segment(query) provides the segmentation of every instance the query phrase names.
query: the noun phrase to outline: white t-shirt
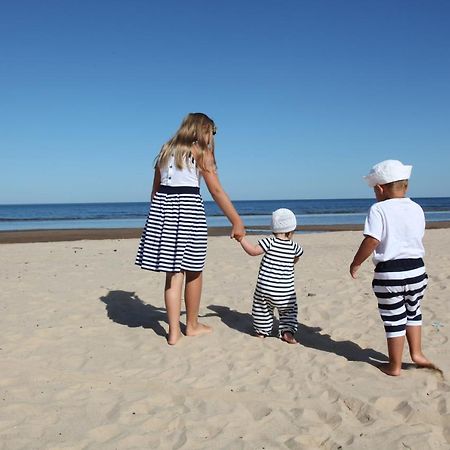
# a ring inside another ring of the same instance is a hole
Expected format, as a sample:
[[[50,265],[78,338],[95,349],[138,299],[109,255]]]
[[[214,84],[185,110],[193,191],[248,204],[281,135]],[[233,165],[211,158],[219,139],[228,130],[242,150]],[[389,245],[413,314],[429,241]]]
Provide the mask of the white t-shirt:
[[[425,219],[423,210],[418,204],[408,198],[396,198],[382,201],[374,204],[370,209],[365,222],[364,235],[371,236],[380,241],[380,243],[374,252],[373,259],[374,264],[384,261],[407,258],[419,258],[423,257],[425,253],[422,241],[425,229]]]

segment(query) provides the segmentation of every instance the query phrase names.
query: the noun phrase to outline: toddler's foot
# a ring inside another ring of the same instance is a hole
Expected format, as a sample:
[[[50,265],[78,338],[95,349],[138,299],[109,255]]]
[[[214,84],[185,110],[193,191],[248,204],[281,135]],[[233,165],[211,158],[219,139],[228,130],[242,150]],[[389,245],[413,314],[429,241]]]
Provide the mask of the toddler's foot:
[[[256,337],[260,339],[262,339],[266,338],[266,335],[255,332],[254,335]]]
[[[287,331],[287,332],[282,333],[281,339],[285,342],[289,343],[290,344],[297,344],[298,342],[292,333]]]
[[[167,338],[167,341],[169,345],[174,345],[178,342],[182,335],[181,334],[180,330],[178,330],[173,332],[169,331]]]
[[[198,323],[194,326],[191,326],[187,325],[186,328],[186,336],[197,336],[203,334],[211,333],[212,332],[212,328],[211,327],[204,324]]]
[[[399,376],[401,372],[401,368],[395,368],[389,363],[384,363],[377,366],[379,370],[386,374],[386,375],[393,376]]]

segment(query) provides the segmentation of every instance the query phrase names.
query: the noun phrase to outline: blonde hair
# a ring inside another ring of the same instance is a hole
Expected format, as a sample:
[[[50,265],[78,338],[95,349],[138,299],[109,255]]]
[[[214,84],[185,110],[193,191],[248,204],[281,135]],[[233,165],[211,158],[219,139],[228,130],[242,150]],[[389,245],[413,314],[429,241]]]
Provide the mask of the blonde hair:
[[[216,163],[214,155],[214,136],[216,128],[213,120],[203,113],[189,113],[183,120],[178,130],[174,136],[162,146],[159,154],[156,159],[156,166],[160,168],[166,166],[171,155],[175,157],[175,164],[178,169],[185,167],[189,160],[194,156],[199,169],[207,171],[216,169]],[[212,163],[205,163],[205,154],[210,151],[212,155]],[[195,155],[192,154],[193,147],[195,147]],[[207,141],[208,134],[212,137]]]

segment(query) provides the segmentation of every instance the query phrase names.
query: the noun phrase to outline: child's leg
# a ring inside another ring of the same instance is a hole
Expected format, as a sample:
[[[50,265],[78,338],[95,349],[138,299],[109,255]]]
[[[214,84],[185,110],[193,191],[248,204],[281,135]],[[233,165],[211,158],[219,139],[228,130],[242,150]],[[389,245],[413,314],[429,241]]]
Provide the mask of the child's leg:
[[[405,337],[406,336],[398,336],[400,337],[387,338],[387,343],[389,359],[389,364],[383,364],[379,366],[380,370],[387,374],[387,375],[396,376],[400,375],[401,371],[402,359]]]
[[[273,326],[273,306],[266,299],[262,297],[259,293],[255,292],[253,302],[252,309],[253,323],[254,329],[257,335],[262,336],[268,336],[271,334]]]
[[[184,276],[184,272],[170,272],[166,273],[165,294],[165,303],[168,317],[169,329],[167,340],[170,345],[175,345],[181,336],[180,323],[181,293]]]
[[[406,326],[406,335],[409,347],[409,350],[412,361],[416,364],[421,367],[425,367],[434,368],[434,364],[426,358],[422,352],[421,343],[421,326]]]
[[[279,332],[280,338],[286,342],[293,344],[296,344],[297,342],[294,336],[297,330],[297,322],[298,308],[295,293],[284,306],[284,304],[277,306],[279,313],[279,318],[280,322],[279,327]]]
[[[202,272],[186,272],[185,299],[187,319],[186,320],[186,336],[194,336],[205,333],[211,332],[213,328],[198,322],[198,316],[201,297],[202,285]]]
[[[403,273],[393,264],[396,262],[389,262],[383,263],[383,265],[394,265],[394,267],[380,269],[380,263],[376,267],[372,284],[373,291],[378,301],[378,307],[379,313],[384,325],[387,341],[389,360],[389,364],[381,364],[378,368],[388,375],[395,376],[400,375],[402,362],[402,358],[405,338],[407,317],[405,302],[405,282]]]
[[[423,354],[421,344],[422,317],[420,303],[427,287],[427,280],[428,278],[425,272],[425,268],[423,268],[424,277],[420,282],[408,287],[408,289],[413,294],[409,294],[406,299],[407,319],[406,334],[411,358],[414,363],[421,367],[435,367]]]

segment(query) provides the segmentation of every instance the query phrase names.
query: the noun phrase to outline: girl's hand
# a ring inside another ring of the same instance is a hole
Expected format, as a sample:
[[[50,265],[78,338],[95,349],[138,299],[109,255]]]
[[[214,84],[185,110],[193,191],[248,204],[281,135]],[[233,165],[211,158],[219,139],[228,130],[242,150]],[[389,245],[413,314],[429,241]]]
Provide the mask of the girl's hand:
[[[240,224],[234,225],[233,224],[232,230],[230,236],[230,238],[235,238],[239,243],[245,235],[246,234],[244,225],[241,222]]]

